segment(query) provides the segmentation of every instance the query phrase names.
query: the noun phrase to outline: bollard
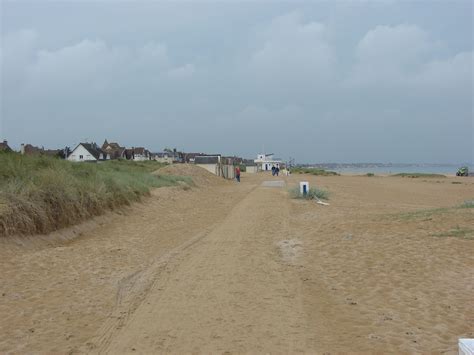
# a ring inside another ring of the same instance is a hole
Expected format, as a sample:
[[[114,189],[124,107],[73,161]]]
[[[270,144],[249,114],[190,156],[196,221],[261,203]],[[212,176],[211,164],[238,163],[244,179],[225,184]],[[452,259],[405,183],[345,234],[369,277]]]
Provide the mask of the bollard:
[[[300,194],[306,196],[309,192],[309,183],[305,181],[301,182],[300,183]]]

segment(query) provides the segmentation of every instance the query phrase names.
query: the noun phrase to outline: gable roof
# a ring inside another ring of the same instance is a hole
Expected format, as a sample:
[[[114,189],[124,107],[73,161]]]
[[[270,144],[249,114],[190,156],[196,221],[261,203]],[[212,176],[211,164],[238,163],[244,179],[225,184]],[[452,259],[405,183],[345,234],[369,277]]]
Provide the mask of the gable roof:
[[[92,156],[98,160],[100,160],[100,157],[102,153],[102,159],[105,159],[107,155],[107,153],[102,150],[102,149],[98,147],[96,143],[79,143],[72,151],[71,153],[75,151],[78,147],[82,145]]]

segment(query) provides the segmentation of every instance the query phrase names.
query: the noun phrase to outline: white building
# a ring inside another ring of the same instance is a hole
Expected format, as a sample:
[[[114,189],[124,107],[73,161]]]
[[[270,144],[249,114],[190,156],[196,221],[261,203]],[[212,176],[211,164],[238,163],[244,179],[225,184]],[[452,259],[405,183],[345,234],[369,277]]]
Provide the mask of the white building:
[[[100,149],[95,143],[79,143],[68,156],[66,160],[77,162],[87,161],[91,162],[109,160],[111,156]]]
[[[270,154],[258,154],[257,159],[253,160],[257,165],[259,169],[259,170],[266,171],[271,171],[273,166],[274,167],[280,168],[282,163],[283,162],[279,159],[273,158],[274,153]]]

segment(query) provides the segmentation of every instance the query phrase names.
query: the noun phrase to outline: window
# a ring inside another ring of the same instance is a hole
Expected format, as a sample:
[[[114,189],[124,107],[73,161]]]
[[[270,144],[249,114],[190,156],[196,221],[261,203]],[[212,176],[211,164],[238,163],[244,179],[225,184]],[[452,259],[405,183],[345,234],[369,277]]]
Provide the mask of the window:
[[[79,155],[79,159],[82,160],[83,160],[83,155]]]

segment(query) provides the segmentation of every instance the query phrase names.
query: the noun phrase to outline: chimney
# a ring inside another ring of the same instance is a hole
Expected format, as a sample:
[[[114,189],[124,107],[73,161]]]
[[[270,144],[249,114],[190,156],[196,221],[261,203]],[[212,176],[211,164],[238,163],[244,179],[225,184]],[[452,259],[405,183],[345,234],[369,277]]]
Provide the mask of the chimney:
[[[6,145],[9,143],[7,142],[9,141],[5,140],[2,142]]]
[[[23,142],[21,145],[20,152],[23,156],[25,153],[25,145]]]

